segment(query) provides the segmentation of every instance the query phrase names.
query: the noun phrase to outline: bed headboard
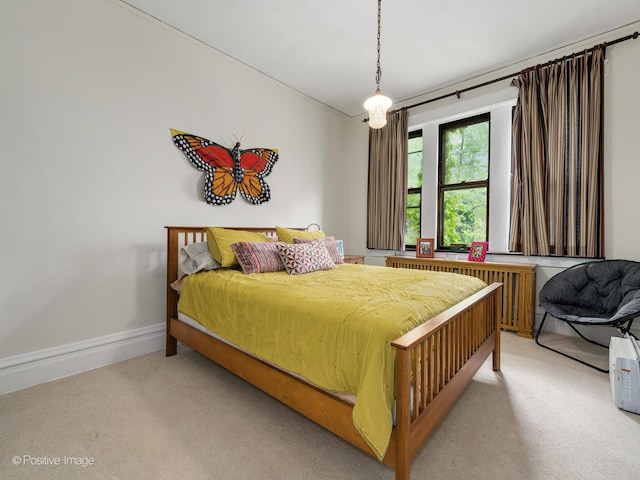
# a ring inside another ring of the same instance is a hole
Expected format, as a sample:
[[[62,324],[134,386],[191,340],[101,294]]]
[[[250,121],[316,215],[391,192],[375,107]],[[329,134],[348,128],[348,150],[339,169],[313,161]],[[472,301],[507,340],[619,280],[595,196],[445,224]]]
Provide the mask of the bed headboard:
[[[167,232],[167,285],[176,280],[178,273],[178,254],[181,247],[194,243],[206,241],[206,230],[210,226],[166,226]],[[231,228],[235,230],[242,230],[263,233],[271,239],[277,239],[277,236],[275,227],[222,227],[225,228]]]

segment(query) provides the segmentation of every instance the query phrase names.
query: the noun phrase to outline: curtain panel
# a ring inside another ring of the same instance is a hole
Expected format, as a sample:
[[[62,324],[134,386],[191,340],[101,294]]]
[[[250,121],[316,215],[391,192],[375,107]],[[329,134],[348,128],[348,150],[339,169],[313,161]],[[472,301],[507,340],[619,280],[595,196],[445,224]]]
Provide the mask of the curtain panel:
[[[404,250],[404,234],[406,218],[408,151],[408,113],[405,108],[388,114],[386,126],[380,129],[369,129],[369,165],[367,215],[367,248],[372,249],[397,250]]]
[[[512,83],[520,89],[513,120],[512,206],[508,249],[530,255],[583,257],[599,258],[604,256],[603,221],[603,133],[604,49],[597,47],[593,52],[542,68],[537,68],[520,74]]]

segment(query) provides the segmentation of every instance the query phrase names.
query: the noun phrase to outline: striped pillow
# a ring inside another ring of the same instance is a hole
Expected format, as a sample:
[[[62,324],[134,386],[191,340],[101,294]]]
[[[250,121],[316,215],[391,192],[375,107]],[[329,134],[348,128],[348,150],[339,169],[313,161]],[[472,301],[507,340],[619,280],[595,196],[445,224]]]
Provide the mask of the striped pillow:
[[[235,256],[242,269],[245,274],[271,272],[280,271],[285,269],[277,250],[277,245],[281,242],[234,242],[231,246]]]

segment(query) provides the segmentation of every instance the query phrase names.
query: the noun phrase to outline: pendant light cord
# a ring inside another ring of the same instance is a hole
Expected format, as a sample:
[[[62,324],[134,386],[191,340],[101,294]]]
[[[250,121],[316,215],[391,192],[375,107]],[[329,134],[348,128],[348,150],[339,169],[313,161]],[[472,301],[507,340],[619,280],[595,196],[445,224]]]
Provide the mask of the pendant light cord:
[[[377,64],[376,79],[377,89],[380,90],[381,74],[380,56],[381,48],[381,44],[380,40],[381,36],[381,0],[378,0],[377,28]]]

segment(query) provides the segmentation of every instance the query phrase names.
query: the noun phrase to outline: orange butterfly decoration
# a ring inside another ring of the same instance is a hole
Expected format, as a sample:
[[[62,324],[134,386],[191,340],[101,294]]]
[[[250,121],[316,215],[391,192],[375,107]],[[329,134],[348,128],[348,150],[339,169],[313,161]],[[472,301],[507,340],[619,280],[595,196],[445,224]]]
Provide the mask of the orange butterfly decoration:
[[[252,148],[241,151],[239,139],[231,150],[207,139],[176,130],[171,129],[174,143],[186,156],[195,167],[205,172],[205,179],[204,194],[206,203],[213,205],[228,205],[235,199],[238,189],[243,198],[252,204],[257,205],[267,202],[270,198],[270,189],[264,179],[271,171],[278,158],[278,151],[264,148]]]

